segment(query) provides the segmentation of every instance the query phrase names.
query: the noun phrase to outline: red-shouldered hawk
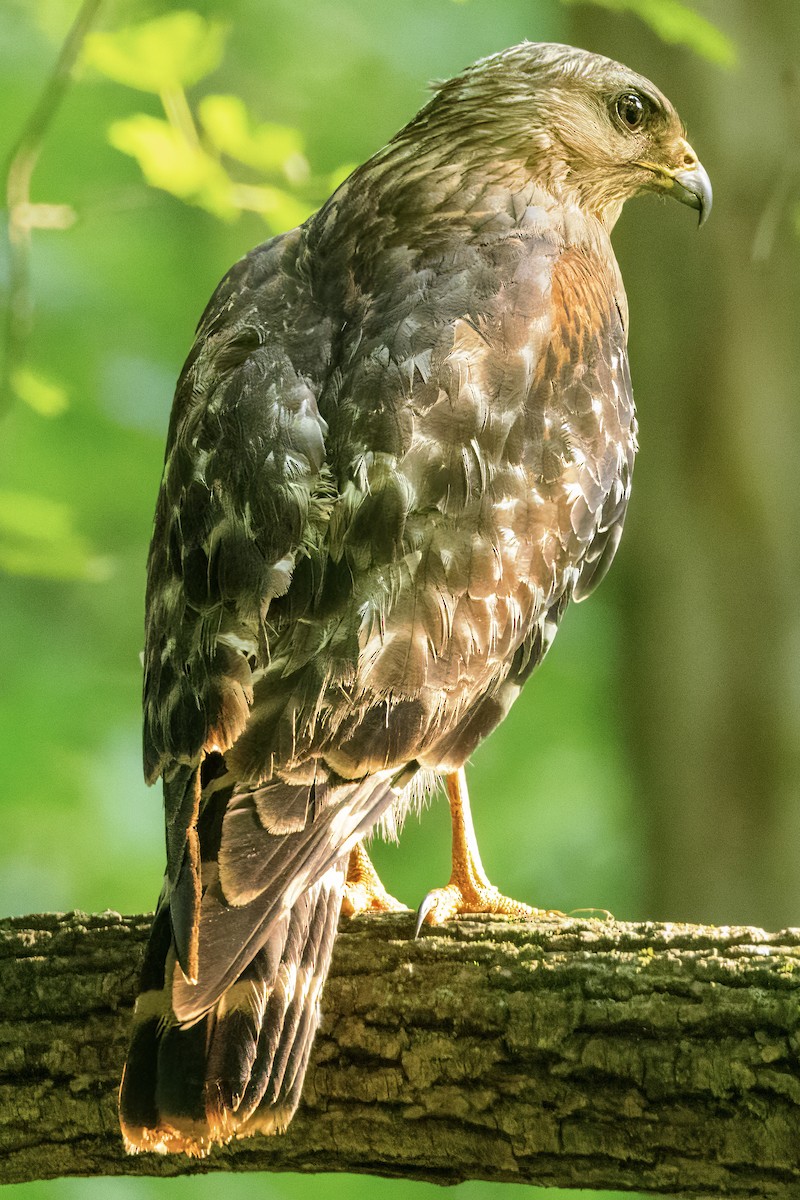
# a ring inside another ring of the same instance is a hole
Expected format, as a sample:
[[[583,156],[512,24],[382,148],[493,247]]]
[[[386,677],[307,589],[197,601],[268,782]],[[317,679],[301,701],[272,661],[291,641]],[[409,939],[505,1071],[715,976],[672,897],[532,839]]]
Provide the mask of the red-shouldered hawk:
[[[566,46],[526,43],[484,59],[443,85],[421,112],[301,226],[258,247],[232,268],[212,297],[177,387],[149,562],[144,692],[146,776],[164,781],[168,866],[143,970],[120,1106],[127,1148],[200,1154],[229,1137],[284,1129],[298,1104],[350,865],[353,907],[388,904],[359,842],[390,809],[401,819],[415,781],[446,777],[454,820],[454,871],[449,886],[429,894],[421,914],[434,922],[458,911],[532,912],[491,887],[483,872],[467,812],[462,765],[499,722],[548,648],[569,600],[586,597],[607,571],[618,545],[629,495],[637,434],[626,350],[627,305],[609,236],[625,200],[648,189],[673,196],[707,215],[711,186],[669,101],[647,80],[611,60]]]

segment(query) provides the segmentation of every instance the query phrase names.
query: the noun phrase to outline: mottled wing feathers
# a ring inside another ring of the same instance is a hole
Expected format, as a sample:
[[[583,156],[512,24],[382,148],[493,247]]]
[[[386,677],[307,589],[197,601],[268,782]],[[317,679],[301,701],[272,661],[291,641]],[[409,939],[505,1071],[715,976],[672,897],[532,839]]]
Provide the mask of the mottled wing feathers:
[[[246,724],[251,685],[247,651],[258,655],[259,636],[271,599],[287,592],[297,557],[317,536],[326,514],[330,489],[324,465],[326,425],[317,408],[316,393],[328,353],[327,325],[303,296],[296,275],[297,231],[252,252],[221,286],[201,321],[197,341],[179,382],[173,412],[148,573],[144,700],[146,774],[151,779],[172,762],[193,762],[204,747],[228,748]]]
[[[163,772],[173,924],[179,961],[188,978],[197,978],[197,922],[200,887],[196,826],[200,800],[200,765],[204,752],[229,749],[246,726],[252,695],[252,672],[268,652],[265,628],[270,601],[288,590],[297,557],[315,542],[326,519],[330,487],[325,466],[325,424],[315,403],[320,373],[327,360],[327,324],[303,295],[296,272],[298,231],[253,250],[223,281],[201,320],[196,342],[177,386],[148,569],[144,694],[145,773],[150,781]],[[287,305],[291,307],[292,327],[286,327]]]
[[[518,649],[538,660],[549,643],[541,624],[577,583],[584,591],[611,559],[627,501],[635,438],[621,309],[625,303],[615,266],[591,249],[560,249],[556,238],[515,236],[458,246],[438,261],[393,244],[380,268],[407,285],[372,296],[351,271],[349,299],[319,404],[329,424],[328,463],[339,485],[320,550],[299,563],[292,588],[274,602],[272,658],[256,679],[249,723],[226,758],[235,777],[251,786],[319,759],[345,779],[397,768],[412,758],[434,768],[457,767],[475,746],[452,735],[477,702],[489,695],[497,724],[508,706],[497,699]]]

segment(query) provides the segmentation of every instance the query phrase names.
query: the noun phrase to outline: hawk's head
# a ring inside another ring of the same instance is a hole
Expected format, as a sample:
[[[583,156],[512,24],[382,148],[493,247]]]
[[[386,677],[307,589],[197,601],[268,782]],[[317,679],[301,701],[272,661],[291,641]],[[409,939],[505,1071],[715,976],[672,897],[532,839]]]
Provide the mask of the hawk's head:
[[[523,173],[540,181],[561,200],[576,200],[584,210],[597,214],[610,228],[626,199],[647,190],[668,194],[698,210],[702,224],[711,208],[712,194],[709,177],[686,139],[682,123],[671,103],[651,82],[621,64],[596,54],[560,44],[524,43],[477,62],[455,78],[443,84],[410,128],[422,123],[428,136],[446,136],[451,152],[482,157],[496,167],[505,162],[515,175]]]

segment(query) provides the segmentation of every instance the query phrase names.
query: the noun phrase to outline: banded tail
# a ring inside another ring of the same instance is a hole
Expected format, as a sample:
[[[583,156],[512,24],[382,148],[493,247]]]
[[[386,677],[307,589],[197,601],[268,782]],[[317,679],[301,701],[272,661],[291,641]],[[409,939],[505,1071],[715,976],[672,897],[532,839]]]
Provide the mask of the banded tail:
[[[182,908],[173,883],[165,881],[145,954],[128,1055],[120,1091],[120,1122],[126,1150],[205,1156],[214,1144],[253,1133],[283,1133],[296,1110],[320,1014],[320,994],[329,969],[342,899],[350,849],[393,803],[405,782],[383,776],[337,785],[309,806],[310,789],[276,783],[242,794],[229,787],[206,796],[198,825],[203,887],[197,943],[199,966],[197,983],[188,982],[181,967],[175,913]],[[275,832],[266,814],[281,810],[284,832]],[[290,817],[301,803],[304,823]]]

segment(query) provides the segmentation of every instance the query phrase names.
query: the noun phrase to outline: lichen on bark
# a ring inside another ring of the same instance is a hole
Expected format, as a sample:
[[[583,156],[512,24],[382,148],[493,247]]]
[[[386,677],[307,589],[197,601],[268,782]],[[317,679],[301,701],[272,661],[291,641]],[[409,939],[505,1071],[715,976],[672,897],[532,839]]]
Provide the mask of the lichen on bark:
[[[800,1192],[800,930],[769,934],[761,930],[550,919],[536,923],[470,919],[412,940],[412,917],[395,914],[344,921],[324,999],[324,1016],[299,1113],[285,1137],[255,1138],[220,1149],[203,1161],[123,1154],[116,1121],[116,1094],[148,917],[43,915],[0,922],[0,1182],[70,1175],[173,1174],[213,1170],[356,1171],[449,1183],[476,1179],[588,1188],[632,1189],[679,1196],[796,1197]]]

